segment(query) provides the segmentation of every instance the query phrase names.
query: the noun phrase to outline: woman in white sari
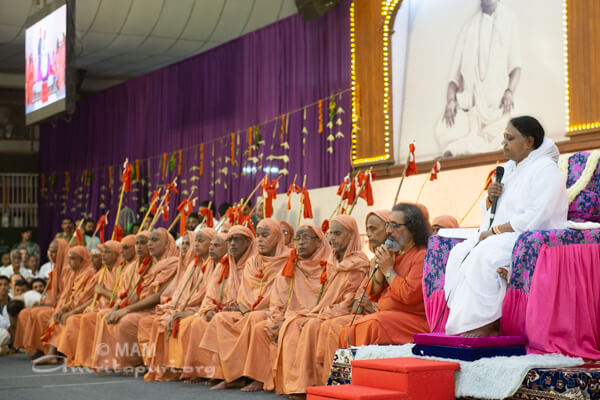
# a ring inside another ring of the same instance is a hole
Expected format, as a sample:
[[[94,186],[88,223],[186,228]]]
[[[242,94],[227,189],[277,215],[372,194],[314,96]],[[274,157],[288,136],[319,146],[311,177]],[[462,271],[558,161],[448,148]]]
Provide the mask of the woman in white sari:
[[[509,160],[504,166],[505,173],[500,183],[493,183],[489,186],[488,195],[484,202],[485,211],[478,235],[454,247],[450,254],[446,269],[445,294],[450,311],[446,327],[446,335],[481,336],[492,336],[499,335],[502,307],[507,285],[506,277],[510,277],[513,246],[520,234],[526,231],[564,228],[566,224],[568,205],[565,181],[557,165],[559,154],[558,147],[549,139],[544,137],[544,130],[537,120],[531,117],[518,117],[510,121],[504,134],[504,154]],[[491,200],[498,197],[495,219],[490,224]]]

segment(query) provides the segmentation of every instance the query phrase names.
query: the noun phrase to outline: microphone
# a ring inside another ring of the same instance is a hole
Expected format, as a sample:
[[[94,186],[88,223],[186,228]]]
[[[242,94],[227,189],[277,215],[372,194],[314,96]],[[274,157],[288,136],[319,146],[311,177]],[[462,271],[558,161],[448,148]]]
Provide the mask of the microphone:
[[[392,239],[387,239],[384,243],[385,247],[390,251],[394,252],[398,252],[402,249],[401,248],[400,244],[396,241],[390,240]]]
[[[490,217],[490,229],[494,220],[499,196],[493,199],[492,202]],[[500,183],[503,177],[504,173],[504,169],[502,166],[498,166],[497,168],[496,166],[495,177],[495,182]]]

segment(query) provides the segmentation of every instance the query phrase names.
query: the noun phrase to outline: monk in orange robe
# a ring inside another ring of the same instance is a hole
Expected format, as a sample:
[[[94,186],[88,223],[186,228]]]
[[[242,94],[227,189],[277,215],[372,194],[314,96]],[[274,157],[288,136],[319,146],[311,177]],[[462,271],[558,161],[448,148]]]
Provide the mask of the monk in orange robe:
[[[90,307],[88,311],[81,316],[77,340],[77,346],[72,360],[68,360],[70,365],[79,366],[93,367],[93,360],[97,345],[94,340],[97,323],[103,320],[105,315],[112,310],[116,311],[118,308],[122,299],[127,297],[129,287],[133,285],[133,281],[137,276],[137,272],[143,262],[137,260],[143,260],[149,257],[149,253],[147,244],[149,237],[149,232],[144,231],[136,235],[129,235],[125,237],[121,243],[121,256],[124,260],[125,264],[121,264],[117,270],[116,281],[112,291],[110,301],[106,307],[102,307],[103,303],[100,303],[98,307],[94,308]]]
[[[82,298],[88,299],[70,312],[63,329],[61,329],[60,335],[53,335],[50,341],[59,351],[67,357],[68,363],[72,365],[77,346],[77,342],[79,334],[79,329],[82,317],[85,313],[107,307],[113,296],[113,290],[116,284],[117,275],[123,268],[121,256],[120,257],[122,244],[114,240],[110,240],[102,244],[97,247],[101,248],[102,266],[96,273],[92,281],[94,286],[92,293],[87,293],[87,286],[86,292],[81,294]],[[133,236],[131,235],[126,238],[129,243]]]
[[[41,336],[54,312],[54,308],[72,272],[68,265],[68,258],[67,258],[69,247],[66,241],[62,239],[54,239],[49,247],[48,254],[54,265],[50,275],[46,290],[39,303],[32,308],[23,309],[19,314],[15,338],[13,345],[16,348],[24,348],[28,354],[32,354],[32,359],[38,358],[44,354],[42,350],[48,347],[41,342]]]
[[[353,217],[346,215],[340,215],[332,219],[327,236],[332,249],[332,252],[322,270],[320,291],[316,305],[309,313],[286,319],[280,331],[275,365],[275,386],[277,394],[301,394],[306,392],[306,387],[316,385],[319,372],[316,367],[315,354],[320,326],[323,321],[341,316],[350,314],[357,291],[367,275],[369,268],[369,260],[363,252],[357,224]]]
[[[377,304],[369,300],[365,295],[365,291],[375,267],[375,257],[370,262],[369,274],[365,279],[356,293],[351,315],[347,315],[327,320],[322,322],[319,331],[316,352],[316,358],[317,370],[321,373],[316,376],[318,385],[326,385],[335,352],[338,348],[339,337],[341,329],[352,322],[356,318],[358,314],[370,314],[377,311]],[[371,252],[374,252],[376,248],[384,244],[387,237],[385,225],[390,216],[391,210],[378,210],[367,213],[365,224]]]
[[[106,369],[119,370],[136,367],[142,363],[141,353],[151,349],[140,349],[137,342],[138,324],[141,317],[153,312],[154,306],[159,303],[161,295],[175,275],[179,260],[177,256],[177,248],[173,238],[165,228],[158,228],[151,232],[148,247],[152,259],[152,264],[143,265],[144,270],[132,298],[128,297],[130,304],[124,307],[106,314],[103,321],[97,325],[95,337],[96,349],[102,346],[102,350],[97,350],[93,362],[94,368],[101,370]]]
[[[292,249],[285,266],[276,279],[271,294],[268,318],[252,325],[250,335],[247,355],[244,364],[242,375],[253,380],[241,390],[247,392],[261,391],[263,387],[272,388],[274,380],[273,365],[277,352],[277,344],[281,327],[286,319],[290,319],[298,314],[306,315],[315,307],[320,289],[320,279],[323,269],[322,265],[326,264],[331,252],[329,244],[321,230],[313,225],[301,225],[296,231],[294,239],[296,248]]]
[[[422,289],[422,276],[427,243],[431,230],[429,223],[418,206],[406,203],[401,203],[393,207],[386,229],[388,240],[392,241],[394,249],[389,249],[385,246],[381,246],[376,249],[375,258],[378,268],[367,288],[367,294],[371,300],[377,302],[379,311],[356,320],[352,327],[347,326],[342,329],[339,339],[339,347],[346,347],[348,343],[355,346],[374,344],[388,345],[395,344],[403,344],[412,342],[414,333],[429,332],[429,327],[425,313]]]
[[[189,318],[190,330],[189,339],[184,351],[186,355],[182,368],[183,372],[180,378],[204,378],[211,373],[211,369],[205,370],[194,367],[201,366],[213,366],[215,361],[212,353],[198,347],[198,341],[207,329],[209,323],[218,312],[227,311],[233,311],[238,309],[237,296],[242,278],[243,270],[247,260],[256,254],[256,241],[254,235],[250,229],[244,226],[236,225],[231,228],[227,234],[228,256],[223,258],[213,273],[208,284],[207,292],[197,315]],[[187,321],[183,320],[180,325]]]
[[[285,221],[281,220],[282,221],[279,221],[285,240],[285,245],[291,248],[295,247],[294,246],[293,242],[294,234],[294,229],[291,224]]]
[[[40,357],[34,361],[34,364],[40,365],[47,364],[56,364],[61,361],[56,357],[56,347],[61,334],[68,318],[74,311],[77,312],[92,295],[95,284],[94,278],[95,270],[92,265],[89,252],[84,246],[75,246],[69,250],[68,256],[70,268],[73,272],[61,295],[56,308],[43,335],[42,341],[50,344],[49,345],[48,355]]]
[[[242,376],[244,364],[249,347],[250,333],[254,324],[267,319],[272,288],[277,277],[288,260],[290,250],[285,244],[285,239],[280,222],[266,217],[259,222],[256,229],[258,253],[247,261],[243,271],[242,280],[237,299],[238,311],[234,311],[217,313],[208,325],[199,346],[212,353],[216,361],[214,379],[225,379],[211,389],[216,390],[246,386],[246,379],[238,379]]]
[[[168,319],[166,336],[167,340],[167,356],[160,356],[169,368],[169,373],[159,377],[153,374],[149,375],[149,379],[168,380],[181,375],[187,355],[186,351],[192,341],[197,344],[199,339],[191,337],[192,329],[192,323],[199,314],[201,306],[210,285],[214,284],[213,272],[220,269],[219,262],[227,255],[227,234],[219,233],[210,241],[209,250],[209,258],[195,275],[192,281],[194,286],[182,291],[182,304]],[[160,362],[152,362],[152,367],[156,366]],[[184,296],[187,302],[187,306],[183,300]]]
[[[169,355],[169,342],[172,331],[172,317],[181,310],[187,311],[191,316],[197,310],[191,311],[191,307],[198,308],[203,297],[206,292],[205,278],[214,268],[214,264],[208,265],[210,241],[217,236],[217,232],[211,228],[203,228],[187,237],[194,237],[193,247],[189,245],[188,254],[193,256],[185,271],[178,280],[177,285],[173,292],[174,297],[166,303],[157,305],[155,314],[140,320],[140,327],[138,331],[138,342],[143,348],[145,339],[149,342],[145,345],[155,350],[143,361],[150,368],[143,378],[147,381],[157,380],[164,381],[176,379],[179,374],[175,369],[169,370],[160,368],[168,365]],[[139,334],[143,328],[150,332],[147,339]],[[183,263],[189,260],[188,255],[182,259]],[[182,251],[185,250],[185,238],[182,244]],[[178,332],[178,327],[176,327],[175,336]]]

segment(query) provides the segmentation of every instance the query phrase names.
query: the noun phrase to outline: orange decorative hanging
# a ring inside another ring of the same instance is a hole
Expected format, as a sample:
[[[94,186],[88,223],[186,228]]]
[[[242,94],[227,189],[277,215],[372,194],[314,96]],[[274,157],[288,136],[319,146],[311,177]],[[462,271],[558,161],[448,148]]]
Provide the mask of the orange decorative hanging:
[[[140,180],[140,172],[139,159],[136,159],[135,162],[135,180],[138,181]]]
[[[248,128],[248,158],[251,158],[252,156],[253,138],[253,128],[252,126]]]
[[[87,186],[88,170],[86,169],[84,169],[83,178],[83,185],[86,186]]]
[[[70,173],[69,171],[65,171],[65,186],[67,194],[68,196],[70,181]]]
[[[438,175],[441,169],[441,165],[439,161],[437,161],[433,164],[429,180],[432,181],[436,180],[438,179]]]
[[[405,176],[407,177],[414,174],[417,174],[417,168],[415,154],[415,146],[412,142],[409,146],[409,153],[408,164],[406,168],[406,171]]]
[[[177,176],[181,176],[182,166],[182,149],[178,150],[178,165]]]
[[[167,152],[163,153],[162,167],[161,180],[164,180],[165,178],[165,173],[167,161]]]
[[[109,180],[109,184],[108,186],[111,191],[113,187],[113,166],[109,166],[108,168]]]
[[[318,122],[319,124],[318,129],[318,133],[321,134],[323,133],[323,102],[324,101],[320,100],[318,102]]]
[[[286,116],[287,115],[283,114],[281,116],[281,131],[280,138],[281,142],[284,142],[285,128],[285,122]]]
[[[231,133],[231,165],[235,165],[235,133]]]
[[[199,175],[202,176],[203,176],[204,158],[204,143],[201,143],[200,146],[200,166]]]

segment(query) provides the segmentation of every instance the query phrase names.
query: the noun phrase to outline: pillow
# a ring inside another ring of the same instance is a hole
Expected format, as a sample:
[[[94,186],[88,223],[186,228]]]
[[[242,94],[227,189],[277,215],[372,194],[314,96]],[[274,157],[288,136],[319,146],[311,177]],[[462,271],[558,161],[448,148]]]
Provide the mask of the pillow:
[[[589,190],[583,190],[569,206],[569,220],[579,222],[583,222],[595,219],[594,216],[600,217],[600,195]]]

